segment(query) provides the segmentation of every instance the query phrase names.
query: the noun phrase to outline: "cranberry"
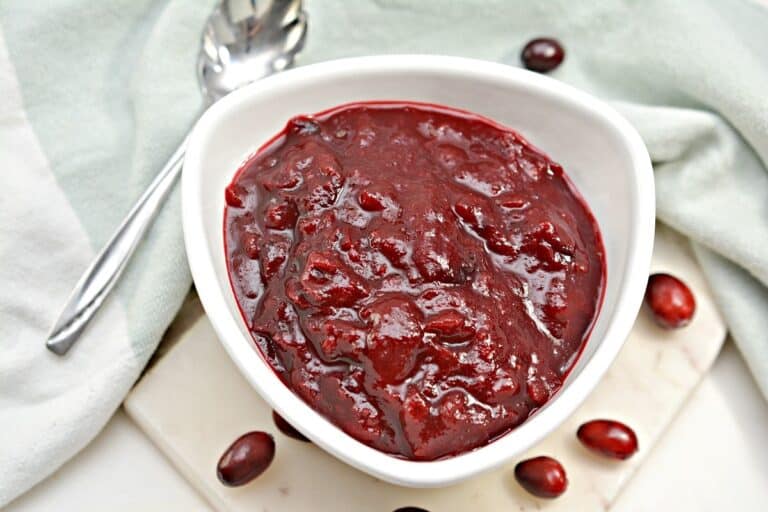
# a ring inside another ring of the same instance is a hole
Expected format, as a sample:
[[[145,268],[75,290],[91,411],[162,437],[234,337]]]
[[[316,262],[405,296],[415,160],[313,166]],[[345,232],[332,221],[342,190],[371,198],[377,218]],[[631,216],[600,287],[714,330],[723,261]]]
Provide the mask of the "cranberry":
[[[549,400],[549,391],[545,383],[540,380],[532,379],[527,382],[526,391],[530,399],[533,401],[535,405],[540,406],[544,405]]]
[[[408,254],[409,250],[408,246],[405,241],[395,237],[382,237],[380,233],[372,233],[371,238],[371,245],[382,253],[395,267],[402,268],[405,266],[403,260],[404,257]]]
[[[267,433],[259,431],[253,431],[243,435],[233,442],[226,450],[220,459],[217,466],[217,476],[224,485],[231,486],[240,486],[246,484],[260,475],[268,468],[274,457],[275,451],[274,439]]]
[[[297,116],[288,121],[287,131],[300,135],[309,135],[316,134],[320,129],[316,121],[312,118],[308,116]]]
[[[281,416],[277,412],[273,411],[272,416],[273,416],[273,420],[278,429],[285,435],[299,441],[308,442],[311,441],[289,423]]]
[[[544,456],[541,456],[525,460],[517,464],[515,468],[515,477],[522,487],[532,494],[539,497],[546,498],[555,498],[563,494],[567,488],[568,482],[565,470],[561,464],[556,460],[550,457]]]
[[[334,254],[326,252],[313,252],[308,255],[304,270],[301,275],[301,283],[304,290],[314,303],[324,306],[341,307],[352,306],[361,298],[367,295],[367,290],[360,280],[347,270]]]
[[[488,249],[498,254],[505,256],[515,257],[519,250],[511,243],[507,239],[501,231],[494,227],[490,226],[485,229],[484,236],[487,242]]]
[[[362,208],[367,211],[380,211],[385,210],[386,206],[383,199],[379,194],[373,193],[366,191],[360,193],[358,200],[359,203]]]
[[[462,263],[462,257],[459,250],[445,233],[441,233],[434,237],[425,238],[413,249],[413,261],[423,279],[428,282],[455,283],[461,281],[460,270]]]
[[[464,316],[455,310],[446,310],[436,315],[427,321],[424,328],[425,331],[435,333],[439,335],[444,339],[456,341],[465,340],[473,336],[476,332]]]
[[[269,207],[265,214],[265,226],[272,229],[283,230],[291,228],[295,226],[298,216],[298,211],[294,203],[280,203]]]
[[[460,201],[455,205],[454,209],[457,215],[475,229],[482,229],[484,226],[484,213],[481,207],[465,201]]]
[[[233,183],[228,186],[225,190],[225,200],[228,206],[236,208],[241,208],[243,205],[243,201],[242,196],[247,193],[239,186]]]
[[[536,38],[527,43],[521,54],[521,60],[525,67],[530,70],[545,73],[552,71],[560,65],[564,59],[565,53],[563,48],[557,39],[550,38]]]
[[[653,312],[655,320],[661,325],[667,328],[679,328],[688,324],[693,316],[696,306],[694,295],[685,283],[670,274],[658,273],[650,276],[645,295],[645,301]]]
[[[624,460],[632,456],[638,449],[638,440],[633,430],[621,422],[603,419],[598,419],[582,424],[577,431],[577,436],[583,445],[592,451],[605,456],[617,459]]]
[[[251,259],[258,259],[260,255],[260,251],[259,242],[260,238],[258,234],[250,232],[244,232],[241,241],[243,249],[247,256]]]
[[[272,236],[265,239],[263,246],[264,251],[259,251],[259,255],[261,260],[262,271],[265,279],[267,280],[279,272],[282,268],[287,259],[290,248],[290,241],[285,238]]]

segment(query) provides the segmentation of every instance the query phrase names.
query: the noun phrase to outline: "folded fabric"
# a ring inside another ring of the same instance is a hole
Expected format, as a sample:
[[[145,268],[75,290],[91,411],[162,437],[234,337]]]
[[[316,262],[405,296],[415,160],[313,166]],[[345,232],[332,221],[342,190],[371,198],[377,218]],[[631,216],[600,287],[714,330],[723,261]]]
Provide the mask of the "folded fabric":
[[[191,285],[182,243],[178,191],[170,199],[113,296],[78,345],[63,360],[47,352],[42,342],[77,278],[194,121],[201,104],[194,67],[201,29],[214,1],[141,0],[30,2],[26,0],[4,0],[0,6],[0,150],[2,157],[0,216],[0,397],[0,507],[54,471],[92,439],[105,424],[139,374]],[[388,53],[428,53],[467,56],[518,65],[519,50],[529,38],[543,34],[560,38],[568,52],[564,64],[551,75],[611,101],[640,131],[655,163],[659,219],[690,237],[732,333],[764,393],[768,394],[768,229],[765,212],[768,201],[768,98],[768,13],[764,7],[746,0],[682,1],[512,2],[504,0],[306,0],[311,21],[308,42],[300,64],[353,55]]]

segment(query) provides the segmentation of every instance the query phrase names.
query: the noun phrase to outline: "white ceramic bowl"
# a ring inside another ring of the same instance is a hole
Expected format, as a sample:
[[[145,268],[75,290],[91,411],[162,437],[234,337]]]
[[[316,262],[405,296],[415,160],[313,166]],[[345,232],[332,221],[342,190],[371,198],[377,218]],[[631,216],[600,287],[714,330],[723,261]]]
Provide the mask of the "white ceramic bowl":
[[[201,301],[224,347],[249,382],[274,409],[319,446],[349,464],[386,481],[411,487],[433,487],[452,483],[499,465],[526,450],[566,419],[595,386],[617,354],[630,330],[642,300],[649,269],[654,233],[654,190],[651,163],[644,144],[630,124],[602,101],[551,78],[503,65],[459,58],[430,56],[382,56],[339,60],[303,67],[268,78],[225,97],[208,110],[199,121],[189,141],[183,172],[183,225],[189,262]],[[462,455],[430,462],[400,460],[371,448],[350,437],[314,411],[283,384],[261,356],[240,315],[230,286],[224,255],[223,230],[224,190],[242,163],[297,114],[317,112],[344,103],[364,100],[409,100],[441,104],[481,114],[517,130],[564,167],[589,204],[601,227],[606,250],[607,284],[604,304],[585,349],[557,395],[524,423],[495,442]]]

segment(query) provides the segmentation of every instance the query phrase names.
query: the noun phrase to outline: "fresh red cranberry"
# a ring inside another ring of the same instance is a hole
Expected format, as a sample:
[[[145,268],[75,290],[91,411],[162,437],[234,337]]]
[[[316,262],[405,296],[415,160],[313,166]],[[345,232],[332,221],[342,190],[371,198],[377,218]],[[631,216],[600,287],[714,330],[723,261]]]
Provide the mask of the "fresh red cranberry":
[[[688,324],[693,317],[696,307],[696,302],[693,294],[687,285],[677,278],[671,275],[663,273],[658,273],[650,276],[645,295],[645,301],[653,312],[655,320],[661,325],[667,328],[679,328]]]
[[[536,38],[527,43],[521,54],[521,60],[525,67],[530,70],[545,73],[552,71],[560,65],[564,59],[565,53],[563,47],[556,39],[550,38]]]
[[[262,474],[269,466],[274,458],[275,450],[274,438],[266,432],[254,431],[245,434],[233,442],[224,452],[217,465],[217,475],[220,481],[225,485],[234,487],[244,485]]]
[[[289,423],[281,416],[277,412],[273,411],[273,420],[275,424],[281,432],[287,436],[299,441],[308,442],[311,441]]]
[[[537,457],[525,460],[517,464],[515,468],[515,476],[520,485],[530,493],[541,498],[555,498],[563,494],[567,488],[568,484],[566,473],[562,465],[556,460],[550,457],[544,456]]]
[[[624,460],[632,456],[638,449],[638,441],[635,432],[628,426],[618,421],[602,419],[582,423],[577,432],[577,437],[585,447],[598,454],[617,459]]]

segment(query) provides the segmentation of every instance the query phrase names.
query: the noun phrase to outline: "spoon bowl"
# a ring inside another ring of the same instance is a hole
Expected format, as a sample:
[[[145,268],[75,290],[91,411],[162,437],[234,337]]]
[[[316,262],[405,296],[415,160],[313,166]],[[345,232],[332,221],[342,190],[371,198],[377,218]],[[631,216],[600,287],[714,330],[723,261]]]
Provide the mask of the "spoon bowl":
[[[301,8],[302,0],[270,0],[254,3],[248,0],[231,0],[217,6],[208,19],[203,33],[201,49],[198,60],[198,77],[201,89],[211,103],[239,88],[256,80],[284,70],[291,66],[297,53],[303,48],[307,31],[307,19]]]

